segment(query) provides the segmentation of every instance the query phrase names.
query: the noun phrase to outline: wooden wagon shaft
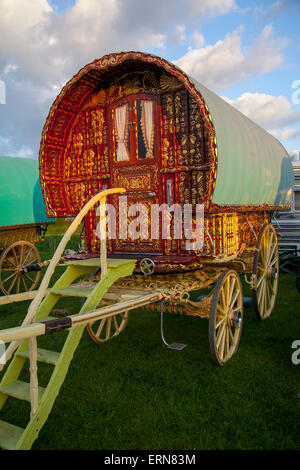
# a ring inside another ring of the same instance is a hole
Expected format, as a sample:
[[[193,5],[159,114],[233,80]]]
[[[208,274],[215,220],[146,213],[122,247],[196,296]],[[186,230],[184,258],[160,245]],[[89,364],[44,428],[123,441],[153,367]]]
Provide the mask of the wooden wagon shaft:
[[[34,299],[37,294],[38,290],[31,290],[33,291],[23,292],[18,294],[14,294],[0,297],[0,306],[3,305],[25,301]],[[49,289],[46,289],[44,296],[48,293]]]
[[[22,301],[26,301],[34,299],[37,294],[38,290],[33,290],[33,291],[18,293],[20,294],[14,294],[6,296],[0,296],[0,306],[9,304],[13,303],[17,303]],[[126,298],[134,298],[137,294],[147,292],[147,293],[150,291],[136,290],[123,290],[115,288],[111,288],[110,291],[103,295],[103,300],[118,300],[119,297]],[[51,290],[47,288],[44,293],[44,297]]]
[[[28,325],[8,329],[0,331],[0,341],[6,343],[48,334],[77,326],[101,319],[105,319],[126,311],[137,309],[154,302],[161,300],[163,296],[160,292],[153,291],[152,293],[139,296],[135,299],[129,298],[131,299],[88,312],[72,315],[62,318],[42,322],[38,322]]]

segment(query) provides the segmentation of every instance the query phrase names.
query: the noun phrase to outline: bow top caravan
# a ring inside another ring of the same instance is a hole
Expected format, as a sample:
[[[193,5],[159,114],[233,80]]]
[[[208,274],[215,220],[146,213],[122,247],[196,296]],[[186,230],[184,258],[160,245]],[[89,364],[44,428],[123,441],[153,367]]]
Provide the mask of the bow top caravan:
[[[108,243],[109,253],[126,253],[157,254],[157,266],[180,264],[189,265],[200,257],[222,259],[235,256],[243,243],[250,244],[264,223],[270,220],[272,211],[289,207],[292,191],[292,174],[286,150],[276,139],[212,92],[166,60],[140,52],[125,52],[105,56],[82,68],[64,87],[51,107],[43,132],[40,151],[40,178],[48,214],[58,216],[73,216],[80,210],[86,201],[103,188],[124,187],[127,193],[128,207],[138,201],[148,208],[153,204],[191,204],[194,209],[197,204],[203,204],[205,211],[205,240],[201,251],[186,250],[185,240],[176,240],[173,231],[168,240],[150,238],[135,241],[117,236]],[[95,235],[96,221],[95,211],[86,217],[85,225],[89,252],[98,252],[99,242]],[[118,210],[116,198],[111,200]]]

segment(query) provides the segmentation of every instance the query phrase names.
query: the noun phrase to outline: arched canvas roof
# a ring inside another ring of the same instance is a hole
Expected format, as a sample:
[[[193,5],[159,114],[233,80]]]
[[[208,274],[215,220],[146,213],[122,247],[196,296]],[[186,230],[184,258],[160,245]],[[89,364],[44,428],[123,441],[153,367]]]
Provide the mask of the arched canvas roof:
[[[79,112],[99,87],[100,83],[121,70],[133,70],[142,64],[151,64],[163,69],[180,80],[198,103],[208,138],[208,147],[210,155],[209,186],[206,196],[206,208],[249,207],[264,206],[264,208],[285,207],[289,206],[292,192],[292,171],[287,153],[283,147],[276,139],[208,89],[191,78],[176,66],[161,58],[150,54],[130,51],[107,55],[83,67],[63,88],[51,108],[43,130],[40,151],[40,177],[43,192],[49,214],[60,214],[56,208],[54,213],[48,197],[47,185],[58,180],[63,181],[64,175],[60,170],[63,164],[64,150],[68,136]],[[66,215],[67,210],[62,207],[61,215]],[[57,197],[63,199],[61,192]],[[46,170],[46,160],[48,165]]]

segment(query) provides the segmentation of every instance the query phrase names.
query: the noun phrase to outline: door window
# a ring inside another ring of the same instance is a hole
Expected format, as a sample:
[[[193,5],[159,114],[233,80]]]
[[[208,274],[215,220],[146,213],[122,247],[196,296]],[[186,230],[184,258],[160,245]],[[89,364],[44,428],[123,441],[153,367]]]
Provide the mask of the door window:
[[[142,160],[155,158],[156,137],[155,132],[155,123],[156,101],[149,98],[142,97],[138,98],[135,96],[127,99],[112,107],[112,111],[111,116],[112,120],[113,148],[115,162],[128,162],[137,163]]]

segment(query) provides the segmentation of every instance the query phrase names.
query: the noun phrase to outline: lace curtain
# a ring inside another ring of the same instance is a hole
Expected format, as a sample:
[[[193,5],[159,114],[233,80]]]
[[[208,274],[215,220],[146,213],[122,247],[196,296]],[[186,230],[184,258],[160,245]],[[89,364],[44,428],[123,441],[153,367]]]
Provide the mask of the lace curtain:
[[[153,158],[153,149],[154,133],[153,110],[153,102],[146,100],[141,102],[142,110],[142,126],[144,142],[146,147],[146,158]]]
[[[117,137],[118,146],[117,151],[117,161],[124,161],[129,160],[129,155],[128,150],[126,146],[126,142],[128,129],[128,105],[126,104],[115,109],[115,118]]]

